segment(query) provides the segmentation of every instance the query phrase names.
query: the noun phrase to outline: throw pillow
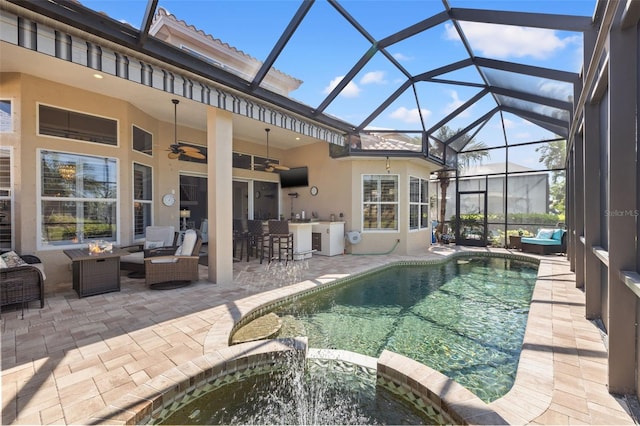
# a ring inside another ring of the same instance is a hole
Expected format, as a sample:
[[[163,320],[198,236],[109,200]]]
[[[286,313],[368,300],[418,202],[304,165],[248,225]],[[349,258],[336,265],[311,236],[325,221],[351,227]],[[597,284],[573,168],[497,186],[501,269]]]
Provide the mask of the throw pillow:
[[[162,247],[164,246],[164,241],[145,241],[144,245],[144,249],[146,250],[148,249],[152,249]]]
[[[554,231],[553,229],[541,229],[538,231],[538,235],[537,233],[536,238],[541,239],[551,239],[553,235]]]
[[[7,264],[6,263],[2,257],[0,257],[0,269],[7,268]]]
[[[561,241],[562,237],[564,231],[561,229],[556,229],[553,234],[552,237],[552,239],[556,240]]]
[[[22,260],[18,254],[14,251],[10,251],[0,255],[0,256],[4,261],[6,265],[6,267],[11,268],[26,265],[28,264]]]

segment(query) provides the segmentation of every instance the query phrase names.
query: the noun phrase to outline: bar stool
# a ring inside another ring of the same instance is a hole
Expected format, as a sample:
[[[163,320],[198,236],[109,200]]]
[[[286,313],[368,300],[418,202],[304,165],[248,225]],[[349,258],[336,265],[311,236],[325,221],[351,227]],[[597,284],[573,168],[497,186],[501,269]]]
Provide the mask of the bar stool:
[[[256,257],[259,257],[261,264],[264,257],[265,235],[264,231],[263,222],[259,220],[248,220],[248,252],[254,251]]]
[[[288,221],[273,220],[269,220],[268,224],[269,234],[269,261],[275,259],[275,251],[277,250],[277,258],[280,262],[283,258],[283,251],[285,260],[293,260],[293,233],[289,231]]]
[[[233,219],[233,257],[236,258],[236,247],[239,242],[240,244],[240,254],[239,259],[242,260],[244,253],[245,245],[247,252],[247,263],[249,260],[249,236],[248,232],[244,229],[243,223],[241,219]]]

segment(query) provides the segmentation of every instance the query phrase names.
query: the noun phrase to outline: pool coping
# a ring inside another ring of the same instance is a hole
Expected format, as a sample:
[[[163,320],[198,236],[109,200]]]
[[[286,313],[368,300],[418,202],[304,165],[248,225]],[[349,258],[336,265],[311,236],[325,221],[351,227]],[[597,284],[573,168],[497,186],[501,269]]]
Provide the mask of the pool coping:
[[[468,390],[445,376],[450,383],[442,389],[456,398],[452,402],[439,395],[445,409],[460,410],[450,412],[463,423],[474,424],[527,424],[543,413],[550,405],[553,386],[553,355],[551,351],[539,351],[539,345],[548,345],[552,338],[551,315],[551,292],[552,280],[540,278],[550,276],[551,263],[540,257],[504,252],[470,251],[454,251],[434,260],[391,260],[385,264],[362,273],[337,275],[305,281],[254,295],[238,301],[235,306],[238,312],[231,312],[223,307],[212,307],[213,315],[218,317],[205,339],[203,356],[171,369],[134,390],[91,416],[86,424],[137,424],[152,413],[156,413],[168,404],[175,403],[176,398],[199,383],[209,374],[219,373],[224,369],[247,368],[256,350],[260,353],[277,341],[261,341],[229,346],[233,331],[259,314],[279,304],[361,277],[398,264],[439,264],[461,257],[480,256],[509,258],[537,263],[539,267],[515,381],[510,391],[503,397],[489,404],[483,402]],[[422,386],[430,374],[425,375],[423,367],[430,368],[400,355],[390,352],[399,363],[391,368],[401,383],[416,383]],[[444,379],[438,378],[431,387],[426,385],[433,395],[438,396],[437,384],[442,385]],[[407,371],[406,365],[414,365]],[[454,386],[457,392],[449,392]]]

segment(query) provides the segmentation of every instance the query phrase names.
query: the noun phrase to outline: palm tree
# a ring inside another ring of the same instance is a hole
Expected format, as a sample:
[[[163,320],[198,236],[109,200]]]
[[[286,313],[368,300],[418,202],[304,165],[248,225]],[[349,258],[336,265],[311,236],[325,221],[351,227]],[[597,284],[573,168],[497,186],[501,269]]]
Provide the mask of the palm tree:
[[[439,238],[444,232],[444,226],[446,218],[446,195],[452,177],[455,177],[455,172],[459,172],[472,164],[481,163],[483,159],[489,157],[489,152],[486,150],[487,146],[484,142],[478,141],[474,141],[469,134],[464,134],[456,137],[461,129],[455,131],[447,126],[442,126],[435,137],[442,141],[447,141],[455,137],[456,139],[465,141],[464,145],[465,151],[457,155],[457,169],[445,168],[437,171],[436,175],[440,185],[440,205],[438,223],[436,230],[436,234]]]

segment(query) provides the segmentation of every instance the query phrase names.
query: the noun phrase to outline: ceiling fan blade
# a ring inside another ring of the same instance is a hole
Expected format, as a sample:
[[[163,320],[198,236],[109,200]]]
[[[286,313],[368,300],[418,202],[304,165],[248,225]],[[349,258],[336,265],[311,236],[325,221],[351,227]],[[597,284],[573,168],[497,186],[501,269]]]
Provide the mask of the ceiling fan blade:
[[[286,171],[290,170],[290,168],[286,166],[278,164],[273,164],[270,166],[276,170],[281,171]]]
[[[268,165],[265,167],[265,171],[268,172],[273,172],[275,170],[271,165]]]
[[[184,145],[178,145],[178,150],[180,150],[186,153],[187,152],[200,152],[200,149],[195,147]]]
[[[171,159],[175,159],[179,158],[180,154],[172,151],[168,153],[168,158]]]
[[[206,159],[206,156],[198,151],[193,152],[191,151],[185,151],[187,152],[183,152],[183,154],[189,157],[197,159]]]

